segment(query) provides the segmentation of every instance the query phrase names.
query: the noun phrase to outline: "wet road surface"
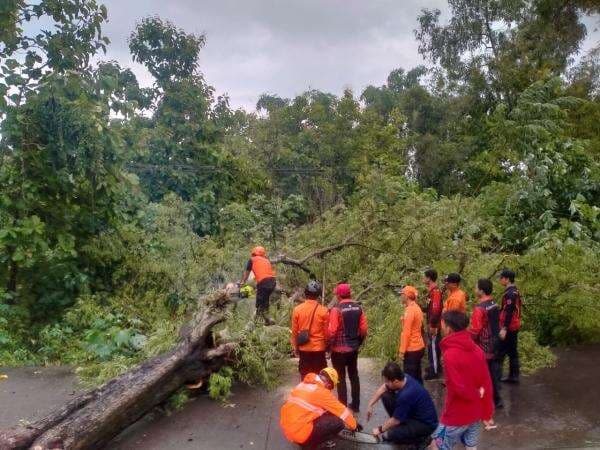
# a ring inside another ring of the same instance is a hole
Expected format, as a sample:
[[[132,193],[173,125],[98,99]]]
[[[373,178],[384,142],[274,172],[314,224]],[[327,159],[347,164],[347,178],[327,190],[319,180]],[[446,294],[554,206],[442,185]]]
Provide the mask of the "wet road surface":
[[[600,391],[598,385],[600,378],[600,346],[563,349],[557,351],[560,360],[556,368],[543,370],[532,376],[524,378],[520,386],[505,386],[502,393],[506,407],[495,415],[498,429],[484,433],[479,449],[549,449],[600,448]],[[157,413],[147,417],[123,433],[109,448],[117,450],[276,449],[284,450],[298,448],[286,442],[278,427],[279,409],[290,388],[298,381],[297,374],[291,366],[287,384],[271,391],[258,388],[238,387],[227,405],[200,396],[169,416]],[[0,373],[8,373],[9,379],[0,383],[0,428],[12,425],[22,419],[31,420],[37,418],[73,396],[75,379],[65,368],[47,368],[43,369],[0,369]],[[360,360],[362,388],[361,403],[364,411],[369,397],[379,384],[378,369],[371,360]],[[443,396],[443,386],[438,382],[428,382],[427,386],[439,407]],[[385,449],[380,445],[359,445],[347,442],[339,442],[337,449]],[[375,416],[368,425],[377,426],[386,417],[383,409],[378,407]],[[362,413],[358,421],[365,422]]]

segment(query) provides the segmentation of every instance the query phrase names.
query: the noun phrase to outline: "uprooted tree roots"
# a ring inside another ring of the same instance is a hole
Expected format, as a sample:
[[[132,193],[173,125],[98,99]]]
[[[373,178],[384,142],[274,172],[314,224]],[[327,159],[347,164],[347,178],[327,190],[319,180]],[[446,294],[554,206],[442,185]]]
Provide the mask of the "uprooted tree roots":
[[[215,343],[211,331],[214,326],[224,320],[230,301],[228,293],[221,291],[200,299],[199,309],[193,318],[182,330],[180,342],[169,352],[146,361],[131,370],[99,387],[82,394],[35,423],[0,431],[0,450],[30,449],[34,450],[77,449],[101,449],[123,430],[138,420],[155,407],[163,403],[175,392],[185,384],[207,378],[212,373],[220,369],[234,348],[235,343]]]

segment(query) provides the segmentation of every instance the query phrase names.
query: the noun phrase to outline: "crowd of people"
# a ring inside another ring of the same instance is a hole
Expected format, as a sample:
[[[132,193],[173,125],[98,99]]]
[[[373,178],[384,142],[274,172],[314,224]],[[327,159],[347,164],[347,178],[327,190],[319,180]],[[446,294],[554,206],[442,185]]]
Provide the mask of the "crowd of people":
[[[515,273],[508,268],[501,271],[498,281],[505,288],[499,305],[493,299],[493,284],[490,279],[480,278],[473,289],[477,299],[469,317],[467,313],[468,296],[461,288],[462,279],[459,273],[449,273],[439,287],[437,270],[429,269],[423,273],[423,286],[427,293],[425,302],[419,303],[419,290],[408,284],[397,291],[404,306],[399,341],[397,362],[389,362],[381,372],[383,383],[371,397],[366,412],[367,422],[372,418],[375,405],[381,402],[389,418],[372,430],[372,434],[383,441],[423,448],[446,450],[461,444],[468,449],[476,449],[483,428],[494,428],[493,411],[502,407],[501,382],[519,383],[518,333],[521,323],[521,296],[515,284]],[[291,344],[298,363],[301,382],[292,390],[281,410],[280,425],[287,439],[306,448],[318,448],[334,446],[332,438],[345,428],[355,431],[363,429],[354,416],[360,413],[360,382],[358,368],[358,353],[368,334],[367,318],[361,304],[353,299],[351,286],[346,283],[338,283],[333,292],[336,302],[329,308],[323,304],[323,287],[317,280],[310,280],[304,290],[304,301],[294,308],[291,321]],[[275,273],[262,246],[253,250],[242,281],[254,270],[257,283],[256,313],[270,323],[266,313],[275,283]],[[424,386],[424,381],[443,377],[445,389],[444,409],[439,417],[430,394]],[[503,379],[501,373],[506,356],[509,360],[509,374]],[[428,364],[423,378],[422,360],[427,352]],[[346,377],[350,380],[350,397],[347,388]],[[260,286],[268,280],[268,288]],[[337,387],[337,397],[332,393]]]

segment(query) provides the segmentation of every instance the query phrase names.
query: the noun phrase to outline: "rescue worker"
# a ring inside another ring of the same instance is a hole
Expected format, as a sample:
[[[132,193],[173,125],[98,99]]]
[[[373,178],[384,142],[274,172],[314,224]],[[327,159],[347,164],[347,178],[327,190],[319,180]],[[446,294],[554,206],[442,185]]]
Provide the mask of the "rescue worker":
[[[423,382],[421,371],[421,361],[424,355],[425,346],[422,335],[423,317],[423,313],[416,301],[418,292],[414,286],[405,286],[401,291],[401,299],[405,307],[405,311],[402,319],[402,329],[400,338],[399,353],[399,357],[403,362],[405,372],[417,381],[422,384]]]
[[[499,309],[491,295],[493,290],[493,283],[488,279],[480,279],[477,283],[475,289],[478,299],[478,303],[473,310],[471,317],[469,330],[474,341],[484,352],[492,383],[494,403],[496,408],[503,408],[503,403],[500,396],[500,386],[501,366],[498,357],[499,327]]]
[[[427,390],[411,376],[404,373],[398,364],[390,362],[381,370],[384,383],[375,393],[369,403],[366,417],[368,421],[372,417],[375,405],[380,399],[390,418],[371,432],[376,436],[380,436],[384,441],[408,445],[417,445],[417,448],[425,448],[432,439],[428,438],[438,425],[438,419],[435,407],[431,397]]]
[[[493,428],[493,415],[494,411],[491,382],[484,355],[482,350],[476,346],[467,329],[469,321],[466,315],[455,310],[451,310],[442,314],[441,326],[444,337],[441,342],[446,388],[446,393],[444,401],[444,408],[439,425],[432,436],[433,440],[432,449],[447,450],[463,445],[470,450],[475,450],[480,440],[482,420],[486,428]]]
[[[441,360],[440,341],[441,337],[439,328],[442,310],[442,294],[437,284],[437,279],[438,275],[436,269],[429,269],[424,272],[423,281],[428,290],[428,300],[426,310],[426,315],[428,327],[428,343],[427,348],[429,364],[425,378],[427,380],[435,379],[439,377],[441,370]]]
[[[456,310],[463,313],[466,313],[466,307],[467,297],[464,291],[460,289],[461,277],[459,273],[449,273],[445,279],[445,284],[448,295],[443,306],[443,312],[451,310]]]
[[[507,377],[501,379],[502,382],[515,383],[519,383],[519,378],[520,368],[518,350],[518,333],[521,326],[521,318],[522,302],[521,295],[514,283],[515,279],[515,272],[509,269],[504,269],[499,276],[499,283],[506,288],[502,298],[502,303],[500,315],[500,340],[499,351],[500,367],[502,368],[505,356],[508,355],[509,359],[509,373]]]
[[[357,430],[357,422],[349,409],[336,399],[332,392],[333,389],[338,382],[338,375],[334,368],[326,368],[316,373],[308,373],[300,384],[293,389],[280,411],[280,426],[286,438],[290,441],[301,445],[305,448],[318,448],[320,444],[326,443],[325,447],[334,447],[334,442],[327,442],[345,428],[352,430]]]
[[[240,285],[244,285],[248,279],[251,271],[253,273],[257,284],[256,291],[256,316],[262,318],[267,325],[272,325],[274,322],[268,315],[270,297],[276,286],[276,275],[275,271],[266,255],[265,247],[258,246],[253,248],[245,270],[240,281]]]
[[[305,301],[293,309],[291,328],[292,334],[291,338],[295,356],[299,358],[299,369],[301,381],[309,373],[318,373],[323,369],[327,367],[326,354],[328,339],[329,311],[318,301],[322,294],[322,286],[317,280],[311,280],[304,289]]]
[[[330,338],[331,362],[339,376],[339,382],[337,386],[338,398],[343,405],[348,405],[347,399],[346,370],[350,380],[352,401],[348,407],[358,414],[360,407],[360,383],[357,364],[359,349],[367,335],[368,329],[366,316],[360,304],[352,300],[351,285],[344,283],[339,283],[334,290],[334,294],[337,296],[338,302],[330,311],[328,334]]]

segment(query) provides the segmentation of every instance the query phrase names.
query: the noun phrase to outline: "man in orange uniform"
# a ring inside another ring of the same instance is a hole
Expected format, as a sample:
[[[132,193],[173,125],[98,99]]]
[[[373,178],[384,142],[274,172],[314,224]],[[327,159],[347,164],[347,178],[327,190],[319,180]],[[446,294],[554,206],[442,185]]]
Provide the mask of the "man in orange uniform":
[[[252,249],[251,256],[239,284],[243,285],[249,277],[250,272],[253,272],[257,284],[256,297],[256,309],[257,317],[262,317],[267,325],[271,325],[275,322],[268,317],[269,301],[271,295],[275,289],[276,285],[275,272],[266,254],[265,248],[260,245]]]
[[[310,280],[305,289],[305,301],[294,308],[292,315],[292,334],[291,341],[294,353],[299,359],[299,370],[302,381],[308,373],[318,373],[323,369],[327,367],[326,354],[328,335],[329,313],[326,307],[320,304],[318,299],[322,294],[322,286],[317,280]]]
[[[401,299],[405,307],[405,311],[402,320],[402,329],[400,338],[399,355],[400,359],[403,359],[404,371],[420,383],[423,384],[421,369],[421,361],[424,355],[425,346],[422,333],[423,319],[423,312],[416,302],[418,293],[415,287],[411,286],[405,286],[401,291]]]
[[[444,303],[443,312],[454,310],[464,313],[466,313],[466,309],[467,297],[464,291],[460,290],[461,276],[457,273],[451,273],[446,276],[445,281],[446,288],[448,295]]]
[[[357,429],[357,423],[350,409],[337,400],[332,391],[338,381],[338,375],[334,368],[325,368],[317,374],[311,372],[305,376],[302,382],[293,389],[280,411],[280,426],[286,438],[290,441],[301,445],[305,448],[318,448],[324,441],[327,447],[331,447],[336,444],[327,442],[346,427],[351,430]]]

